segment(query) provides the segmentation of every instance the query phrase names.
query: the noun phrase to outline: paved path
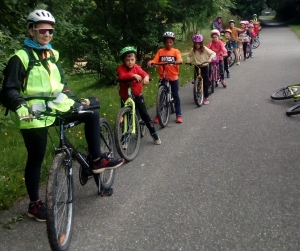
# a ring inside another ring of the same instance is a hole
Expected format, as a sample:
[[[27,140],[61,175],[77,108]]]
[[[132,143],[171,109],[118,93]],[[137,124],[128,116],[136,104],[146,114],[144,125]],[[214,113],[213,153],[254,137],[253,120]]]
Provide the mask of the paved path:
[[[300,42],[294,33],[284,26],[277,28],[264,28],[260,36],[261,44],[254,52],[254,58],[233,67],[227,89],[218,88],[207,106],[196,108],[192,99],[192,86],[189,84],[180,89],[184,123],[175,125],[173,116],[169,127],[159,131],[162,142],[162,146],[153,146],[148,133],[142,141],[142,147],[137,158],[118,170],[114,186],[115,194],[110,198],[101,198],[96,195],[95,185],[91,182],[82,188],[76,180],[75,228],[70,251],[97,250],[225,250],[233,251],[250,250],[300,250],[300,201],[299,134],[300,116],[289,117],[285,116],[285,110],[293,105],[292,101],[272,101],[269,96],[271,92],[284,85],[299,83]],[[47,241],[45,225],[26,218],[16,224],[13,230],[0,229],[0,251],[49,250],[49,245]],[[1,216],[2,223],[11,217],[25,212],[27,205],[26,201],[21,201],[13,208]]]

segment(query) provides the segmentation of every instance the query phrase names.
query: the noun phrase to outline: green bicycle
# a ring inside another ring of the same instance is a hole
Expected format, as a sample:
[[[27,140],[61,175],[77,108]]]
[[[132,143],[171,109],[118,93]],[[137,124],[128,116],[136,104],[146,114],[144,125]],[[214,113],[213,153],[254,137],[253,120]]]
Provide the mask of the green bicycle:
[[[128,99],[124,103],[124,107],[119,110],[115,123],[114,132],[115,144],[119,155],[127,161],[132,161],[136,157],[140,147],[140,139],[144,136],[146,131],[146,127],[145,122],[141,119],[137,109],[135,105],[134,96],[132,93],[130,84],[129,82],[128,95]]]
[[[295,102],[299,101],[300,99],[300,86],[299,84],[297,85],[292,85],[281,88],[276,91],[272,94],[271,93],[271,98],[274,100],[284,100],[293,98]]]

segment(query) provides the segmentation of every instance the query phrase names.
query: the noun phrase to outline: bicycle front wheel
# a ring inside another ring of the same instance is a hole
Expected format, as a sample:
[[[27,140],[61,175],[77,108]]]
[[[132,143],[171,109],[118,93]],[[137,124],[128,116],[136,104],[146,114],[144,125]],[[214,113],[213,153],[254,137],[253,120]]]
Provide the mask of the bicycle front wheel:
[[[288,116],[300,114],[300,104],[298,104],[290,108],[286,111],[286,115],[288,115]]]
[[[232,51],[231,54],[231,60],[229,64],[229,67],[233,66],[235,63],[236,58],[236,54],[235,51]]]
[[[50,168],[50,172],[48,178],[46,193],[47,221],[46,219],[47,227],[47,232],[50,245],[53,251],[64,251],[68,250],[71,241],[73,225],[73,212],[74,190],[71,161],[67,154],[60,154],[56,155]]]
[[[197,107],[201,107],[203,103],[204,99],[203,85],[203,81],[202,79],[198,79],[197,83],[195,80],[194,84],[193,93],[194,97],[194,101],[197,106]]]
[[[284,87],[279,89],[272,94],[271,93],[271,98],[274,100],[284,100],[293,98],[296,95],[300,94],[300,85],[289,85],[291,86]]]
[[[136,157],[139,150],[140,144],[140,127],[137,115],[133,116],[131,107],[123,107],[119,112],[115,124],[114,133],[115,137],[116,147],[119,154],[122,157],[127,161],[132,161]],[[133,122],[135,118],[135,131],[134,133]]]
[[[163,128],[167,125],[169,121],[170,111],[170,105],[168,102],[168,94],[167,90],[164,86],[160,86],[158,90],[157,98],[156,103],[156,107],[157,115],[159,122],[160,126]]]
[[[259,39],[254,39],[253,43],[252,44],[252,49],[255,49],[259,47],[260,43]]]
[[[105,153],[106,154],[110,157],[114,157],[114,153],[115,149],[113,135],[111,128],[107,120],[102,118],[100,120],[100,149],[101,153]],[[115,170],[106,170],[100,174],[97,174],[98,182],[96,180],[96,183],[98,187],[98,191],[99,193],[104,189],[109,189],[113,185],[115,174]]]

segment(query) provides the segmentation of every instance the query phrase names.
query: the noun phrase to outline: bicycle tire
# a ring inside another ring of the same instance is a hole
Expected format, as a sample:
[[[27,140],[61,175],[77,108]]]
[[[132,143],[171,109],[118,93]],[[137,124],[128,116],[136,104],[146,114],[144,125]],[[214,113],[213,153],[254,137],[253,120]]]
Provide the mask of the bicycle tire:
[[[235,63],[236,58],[236,54],[233,50],[231,53],[231,60],[229,64],[229,67],[233,66]]]
[[[210,84],[209,82],[208,92],[210,96],[213,92],[213,77],[212,68],[209,73],[209,78]]]
[[[170,111],[170,103],[168,103],[168,92],[166,87],[164,86],[160,86],[158,90],[157,98],[156,103],[156,110],[159,123],[162,128],[166,127],[169,121]]]
[[[173,97],[173,95],[169,103],[170,107],[170,113],[173,114],[175,113],[175,105]]]
[[[193,90],[194,101],[197,107],[201,107],[203,104],[204,98],[203,85],[203,81],[202,79],[198,79],[198,81],[194,81]]]
[[[291,93],[289,89],[290,88],[294,87],[297,88],[298,86],[299,90],[300,93],[300,84],[299,86],[295,85],[289,85],[291,86],[287,86],[279,89],[269,96],[274,100],[284,100],[293,98],[296,95],[292,93]],[[276,96],[280,93],[282,93],[282,95]]]
[[[252,45],[248,44],[246,48],[246,58],[248,59],[250,56],[250,46]]]
[[[140,129],[140,136],[142,139],[145,135],[146,131],[146,126],[144,121],[140,119],[139,121]]]
[[[46,197],[47,217],[46,221],[47,225],[47,232],[49,243],[53,251],[64,251],[68,250],[71,242],[73,226],[73,211],[74,189],[73,177],[71,167],[72,166],[67,164],[70,160],[67,154],[60,153],[54,157],[53,162],[50,169],[46,191]],[[57,221],[63,218],[67,219],[61,223]]]
[[[216,83],[216,78],[215,80],[216,73],[215,69],[212,69],[212,79],[211,92],[213,95]]]
[[[290,108],[286,111],[286,115],[288,115],[288,116],[300,114],[300,104],[298,104]]]
[[[259,47],[260,43],[259,39],[254,39],[253,43],[252,44],[252,49],[255,49]]]
[[[105,153],[109,155],[110,157],[114,157],[115,146],[114,145],[114,140],[112,131],[108,121],[106,119],[102,118],[100,120],[100,129],[102,137],[100,135],[100,149],[101,153]],[[108,189],[112,187],[114,180],[115,174],[115,170],[111,169],[113,170],[106,170],[100,174],[95,175],[98,177],[98,183],[96,180],[96,184],[98,187],[98,191],[99,195],[100,193],[103,189]],[[100,182],[100,187],[99,185]]]
[[[130,107],[125,107],[121,108],[118,114],[116,119],[114,131],[115,139],[115,144],[119,155],[127,161],[131,161],[136,157],[140,147],[140,128],[137,115],[135,113],[136,127],[136,133],[132,135],[132,108]],[[128,123],[127,124],[127,127],[124,133],[124,122]]]

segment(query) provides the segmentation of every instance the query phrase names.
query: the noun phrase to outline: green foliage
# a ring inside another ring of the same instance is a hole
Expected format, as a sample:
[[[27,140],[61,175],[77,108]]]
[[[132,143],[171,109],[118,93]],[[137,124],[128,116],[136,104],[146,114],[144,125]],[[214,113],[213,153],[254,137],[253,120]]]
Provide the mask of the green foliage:
[[[266,0],[246,0],[248,1],[242,0],[235,0],[236,7],[232,8],[230,8],[230,10],[233,15],[237,15],[241,17],[242,20],[248,20],[253,19],[253,14],[255,14],[259,15],[259,14],[266,6]]]

